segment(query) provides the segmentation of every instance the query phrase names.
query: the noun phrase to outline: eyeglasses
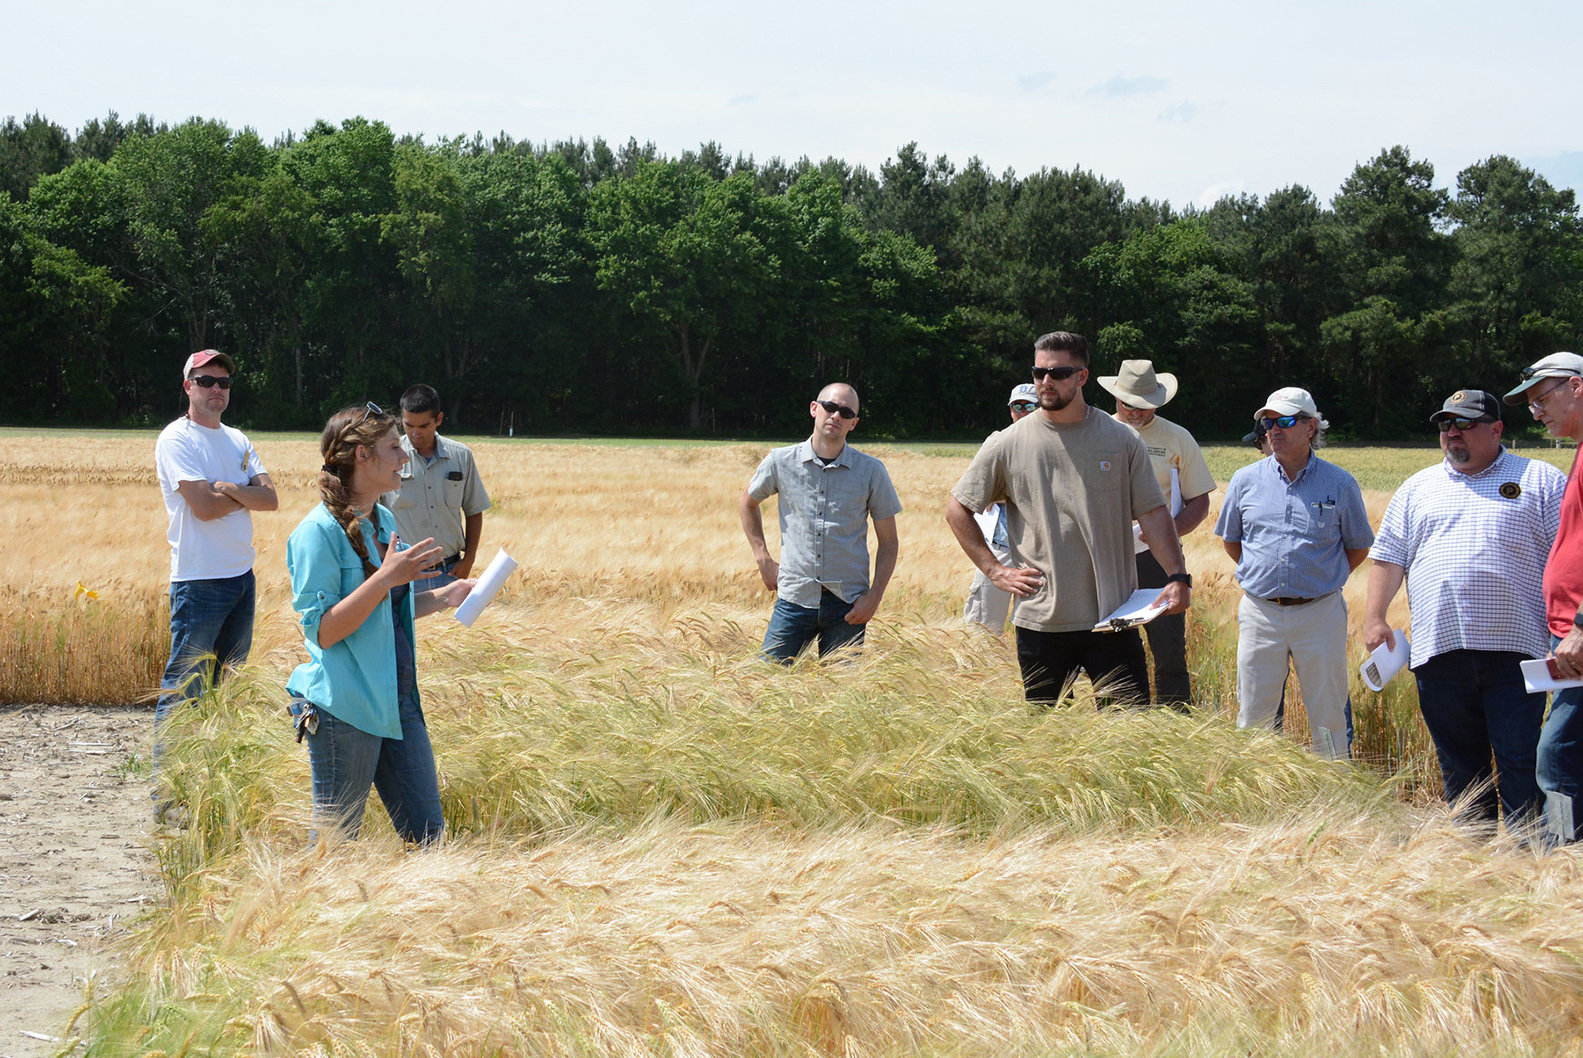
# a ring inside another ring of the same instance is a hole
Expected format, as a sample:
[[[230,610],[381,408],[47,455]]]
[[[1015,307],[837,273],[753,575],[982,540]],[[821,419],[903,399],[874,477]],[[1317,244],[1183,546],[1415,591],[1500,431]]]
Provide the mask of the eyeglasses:
[[[842,419],[851,420],[857,417],[856,411],[842,404],[830,401],[819,400],[815,402],[829,414],[839,415]]]
[[[1031,412],[1037,408],[1037,403],[1029,401],[1019,401],[1009,404],[1010,410],[1021,412]]]
[[[1048,376],[1057,381],[1063,381],[1071,377],[1083,368],[1068,366],[1049,368],[1034,366],[1032,370],[1032,377],[1037,381],[1042,381]]]
[[[1437,421],[1438,428],[1441,433],[1446,433],[1454,426],[1459,431],[1467,431],[1481,424],[1494,421],[1487,419],[1472,419],[1457,417]]]
[[[1540,394],[1530,399],[1527,406],[1531,413],[1538,414],[1544,410],[1544,403],[1551,394],[1566,386],[1570,378],[1558,382]]]
[[[212,388],[217,386],[222,390],[229,390],[232,386],[233,380],[228,377],[221,377],[200,375],[191,377],[190,381],[204,389]]]
[[[1287,415],[1276,417],[1265,417],[1259,420],[1259,425],[1263,426],[1266,431],[1275,427],[1286,429],[1294,427],[1298,422],[1309,420],[1307,415]]]
[[[1148,408],[1132,404],[1118,399],[1117,402],[1118,409],[1136,413],[1152,410]]]

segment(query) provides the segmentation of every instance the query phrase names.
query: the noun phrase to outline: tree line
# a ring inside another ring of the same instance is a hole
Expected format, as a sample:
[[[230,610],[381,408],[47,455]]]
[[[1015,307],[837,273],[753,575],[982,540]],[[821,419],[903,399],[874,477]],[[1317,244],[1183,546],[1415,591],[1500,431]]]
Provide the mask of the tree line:
[[[1310,388],[1340,434],[1373,439],[1422,433],[1422,417],[1456,387],[1502,388],[1522,365],[1559,348],[1577,349],[1583,325],[1583,229],[1574,195],[1499,154],[1462,170],[1452,191],[1436,188],[1433,165],[1397,145],[1358,165],[1327,205],[1301,185],[1190,208],[1126,196],[1123,184],[1082,169],[992,173],[976,157],[960,168],[909,143],[875,172],[834,159],[758,162],[710,143],[671,159],[650,145],[459,138],[431,144],[360,117],[270,142],[215,120],[122,122],[114,112],[72,133],[36,114],[0,125],[0,360],[9,379],[5,423],[160,424],[180,409],[175,367],[190,350],[218,346],[239,361],[237,422],[260,428],[315,428],[334,406],[393,397],[415,380],[437,387],[452,422],[476,433],[786,435],[806,428],[805,399],[827,380],[848,379],[864,394],[865,434],[901,438],[976,438],[1003,419],[1006,388],[1026,378],[1034,336],[1067,328],[1090,337],[1096,375],[1141,356],[1182,379],[1170,415],[1208,437],[1240,435],[1262,397],[1281,384]]]

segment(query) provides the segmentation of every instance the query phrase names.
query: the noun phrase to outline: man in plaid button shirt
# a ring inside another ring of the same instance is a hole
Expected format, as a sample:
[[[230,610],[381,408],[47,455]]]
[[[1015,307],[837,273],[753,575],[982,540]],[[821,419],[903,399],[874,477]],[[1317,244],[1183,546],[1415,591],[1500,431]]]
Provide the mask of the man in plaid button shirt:
[[[1547,696],[1526,693],[1519,663],[1549,653],[1541,578],[1557,530],[1565,476],[1549,464],[1512,455],[1501,443],[1500,403],[1492,393],[1469,389],[1456,391],[1430,419],[1438,425],[1443,462],[1411,476],[1392,497],[1372,548],[1364,631],[1367,648],[1395,641],[1385,613],[1405,578],[1411,615],[1410,666],[1417,681],[1421,711],[1436,748],[1448,802],[1460,803],[1467,818],[1495,827],[1502,812],[1509,828],[1536,819],[1540,803],[1535,761]]]

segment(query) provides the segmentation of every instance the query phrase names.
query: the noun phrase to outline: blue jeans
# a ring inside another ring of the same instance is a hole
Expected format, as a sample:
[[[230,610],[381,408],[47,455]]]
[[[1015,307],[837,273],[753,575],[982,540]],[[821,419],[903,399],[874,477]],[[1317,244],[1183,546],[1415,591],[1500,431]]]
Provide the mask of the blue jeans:
[[[1436,748],[1448,802],[1454,802],[1471,789],[1478,788],[1465,810],[1470,819],[1498,823],[1497,803],[1510,828],[1538,819],[1540,793],[1536,773],[1537,749],[1547,696],[1527,693],[1519,666],[1525,655],[1513,652],[1463,649],[1438,654],[1413,671],[1418,685],[1420,709]]]
[[[829,590],[823,590],[818,608],[799,606],[777,597],[760,653],[765,659],[789,665],[804,648],[817,639],[819,656],[823,656],[840,647],[862,643],[867,625],[846,623],[845,618],[855,604],[845,602]]]
[[[1536,766],[1538,784],[1546,799],[1544,808],[1546,828],[1562,844],[1577,840],[1578,832],[1574,815],[1583,805],[1583,735],[1583,688],[1572,687],[1555,692],[1539,736]],[[1552,650],[1561,640],[1552,636]]]
[[[162,728],[176,705],[199,697],[217,681],[224,667],[245,663],[250,650],[254,621],[255,579],[253,571],[235,577],[210,580],[177,581],[170,584],[171,646],[169,659],[163,675],[155,715],[155,733],[152,762],[156,775],[164,753]]]
[[[400,707],[402,739],[389,739],[367,733],[318,709],[318,731],[305,736],[309,747],[315,828],[337,829],[346,838],[358,837],[371,784],[376,789],[397,833],[407,842],[427,843],[443,836],[444,824],[433,752],[422,711],[415,695],[402,695]],[[290,705],[293,716],[299,715],[304,703],[295,698]]]
[[[429,591],[454,582],[458,579],[450,572],[460,559],[458,555],[453,557],[441,563],[439,571],[434,576],[420,579],[412,582],[412,590],[416,592]]]

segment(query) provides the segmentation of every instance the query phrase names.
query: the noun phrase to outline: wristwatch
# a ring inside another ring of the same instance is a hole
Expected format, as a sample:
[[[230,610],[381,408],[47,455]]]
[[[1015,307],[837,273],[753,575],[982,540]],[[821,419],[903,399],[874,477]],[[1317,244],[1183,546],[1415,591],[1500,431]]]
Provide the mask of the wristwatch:
[[[1177,573],[1168,575],[1166,579],[1166,584],[1175,583],[1184,583],[1190,590],[1192,587],[1192,577],[1190,573]]]

